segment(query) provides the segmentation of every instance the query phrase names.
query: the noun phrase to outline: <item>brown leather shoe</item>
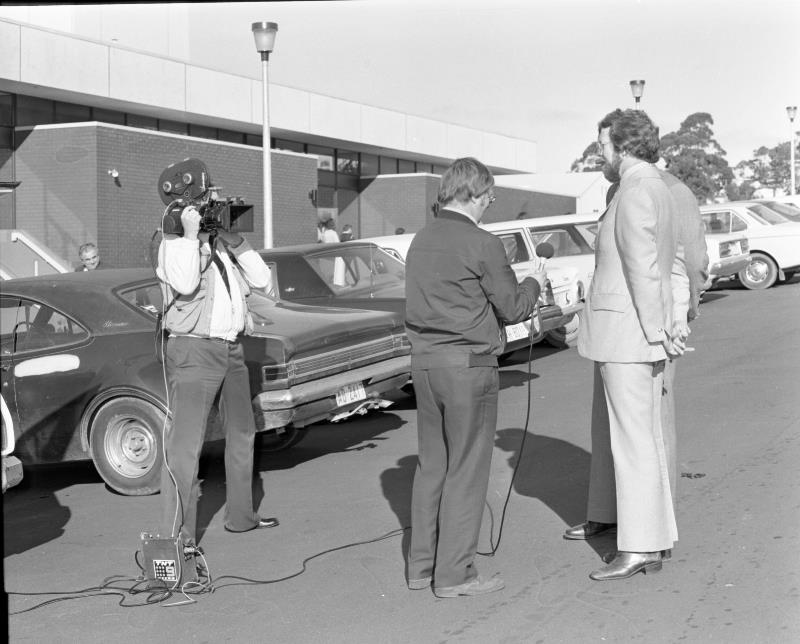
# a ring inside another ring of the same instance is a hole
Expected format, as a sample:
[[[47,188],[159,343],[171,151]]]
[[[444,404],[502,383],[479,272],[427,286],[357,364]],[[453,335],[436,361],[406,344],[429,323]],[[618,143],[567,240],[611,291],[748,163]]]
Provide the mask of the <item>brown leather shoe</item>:
[[[612,562],[601,568],[590,573],[590,578],[600,581],[623,579],[628,578],[639,572],[656,572],[662,570],[662,557],[660,551],[641,553],[619,551]]]
[[[584,540],[592,538],[609,531],[616,529],[617,523],[603,523],[591,521],[587,521],[584,523],[567,529],[563,536],[565,539],[576,540]]]
[[[433,592],[436,597],[443,598],[454,598],[462,596],[473,596],[486,594],[503,589],[505,584],[501,578],[496,577],[486,580],[479,576],[472,580],[463,584],[449,587],[434,587]]]

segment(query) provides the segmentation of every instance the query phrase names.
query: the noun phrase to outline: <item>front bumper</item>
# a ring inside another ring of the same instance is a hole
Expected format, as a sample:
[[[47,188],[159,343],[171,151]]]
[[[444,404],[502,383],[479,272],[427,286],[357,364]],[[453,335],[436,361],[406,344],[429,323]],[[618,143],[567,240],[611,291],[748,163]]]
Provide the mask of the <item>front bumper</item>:
[[[410,377],[410,354],[383,361],[277,391],[264,391],[253,398],[253,406],[256,413],[256,423],[258,432],[288,426],[302,427],[323,420],[345,417],[350,413],[373,406],[378,408],[386,405],[379,399],[382,394],[400,388],[408,382]],[[362,383],[367,398],[342,405],[338,405],[336,394],[346,386]]]

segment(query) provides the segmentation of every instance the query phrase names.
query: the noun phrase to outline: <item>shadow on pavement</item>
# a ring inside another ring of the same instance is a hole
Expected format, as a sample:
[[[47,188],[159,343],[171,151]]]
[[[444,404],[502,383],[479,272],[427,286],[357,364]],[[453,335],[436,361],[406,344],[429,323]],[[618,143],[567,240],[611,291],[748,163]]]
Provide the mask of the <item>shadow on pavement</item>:
[[[384,496],[388,502],[391,509],[397,517],[399,527],[407,529],[410,525],[410,510],[413,479],[417,464],[417,454],[410,454],[399,459],[395,467],[384,470],[381,475],[381,485]],[[407,565],[407,558],[410,536],[410,530],[405,530],[401,542],[401,554],[404,565]]]
[[[56,497],[58,491],[74,485],[103,482],[90,460],[50,465],[25,466],[23,480],[3,495],[4,541],[4,557],[21,553],[58,538],[64,534],[64,528],[71,517],[71,511],[60,503]]]
[[[514,491],[519,495],[539,499],[563,520],[564,528],[585,522],[591,453],[564,440],[527,432],[521,458],[514,481]],[[524,431],[518,428],[508,428],[497,431],[496,446],[509,454],[508,463],[511,469],[517,464]],[[616,547],[615,538],[610,539],[600,538],[588,542],[600,556]],[[561,534],[549,536],[542,535],[544,540],[563,538]]]

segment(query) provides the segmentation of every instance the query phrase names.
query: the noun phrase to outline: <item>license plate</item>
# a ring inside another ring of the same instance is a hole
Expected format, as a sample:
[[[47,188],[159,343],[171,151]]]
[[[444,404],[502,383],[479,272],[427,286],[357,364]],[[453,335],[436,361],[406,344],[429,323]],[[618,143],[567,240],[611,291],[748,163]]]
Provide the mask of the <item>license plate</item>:
[[[530,328],[526,322],[505,326],[506,341],[510,342],[529,337]]]
[[[341,406],[366,399],[366,392],[364,386],[360,382],[355,384],[347,385],[341,389],[336,394],[336,398],[337,406]]]

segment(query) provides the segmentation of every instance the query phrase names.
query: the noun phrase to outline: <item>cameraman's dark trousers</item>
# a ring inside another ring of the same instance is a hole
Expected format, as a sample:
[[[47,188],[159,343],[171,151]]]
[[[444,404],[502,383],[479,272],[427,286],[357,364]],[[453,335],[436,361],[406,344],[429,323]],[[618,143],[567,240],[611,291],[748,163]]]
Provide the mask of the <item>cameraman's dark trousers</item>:
[[[222,426],[226,428],[225,458],[226,494],[225,527],[232,531],[246,531],[258,525],[259,517],[254,511],[252,490],[255,425],[250,397],[250,385],[241,342],[213,338],[200,338],[188,336],[172,336],[167,340],[166,361],[170,404],[173,414],[165,439],[165,452],[169,469],[162,468],[161,492],[164,496],[164,525],[174,537],[179,530],[185,542],[195,542],[197,503],[199,494],[198,463],[204,441],[207,421],[211,407],[218,393]],[[175,497],[176,485],[181,505],[176,507]]]
[[[408,579],[422,579],[435,574],[435,586],[440,587],[455,586],[469,582],[478,575],[473,562],[476,552],[488,485],[498,407],[499,378],[496,358],[492,356],[471,356],[465,353],[462,365],[412,369],[417,404],[419,460],[414,479],[411,509],[411,536],[408,557]],[[447,363],[445,357],[429,356],[432,363]]]

